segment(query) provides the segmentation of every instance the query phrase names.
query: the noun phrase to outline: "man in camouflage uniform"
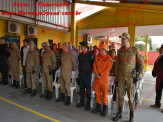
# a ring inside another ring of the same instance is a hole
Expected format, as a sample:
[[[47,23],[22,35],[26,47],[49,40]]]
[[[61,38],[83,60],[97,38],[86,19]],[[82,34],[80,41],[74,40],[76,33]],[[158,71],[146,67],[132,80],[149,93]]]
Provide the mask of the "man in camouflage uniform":
[[[37,51],[35,50],[35,46],[33,42],[30,42],[29,46],[29,50],[27,54],[25,65],[26,67],[25,66],[26,70],[26,76],[27,88],[29,89],[25,90],[24,94],[31,94],[31,96],[35,96],[36,95],[36,91],[37,85],[36,80],[38,72],[39,65],[40,63],[39,59],[39,55]]]
[[[64,43],[62,50],[63,52],[61,55],[61,70],[60,79],[61,87],[60,85],[61,89],[61,93],[60,97],[56,100],[56,102],[60,102],[65,100],[65,89],[67,93],[67,98],[65,104],[67,106],[71,105],[70,104],[71,88],[70,90],[71,84],[71,77],[73,68],[77,65],[76,64],[75,54],[69,50],[69,47],[67,43]]]
[[[20,87],[19,84],[19,71],[21,56],[20,52],[17,48],[17,44],[15,42],[11,42],[11,47],[9,60],[10,64],[10,67],[11,75],[13,79],[13,84],[9,86],[11,86],[11,87],[15,86],[15,88],[19,88]]]
[[[123,47],[119,49],[118,54],[116,59],[115,70],[115,83],[118,83],[118,104],[119,110],[116,116],[116,117],[113,118],[113,121],[117,121],[120,119],[122,119],[122,108],[124,101],[125,91],[126,85],[127,87],[127,92],[129,100],[130,115],[129,122],[133,122],[134,112],[134,83],[132,82],[137,82],[140,77],[141,79],[143,72],[144,67],[144,63],[143,59],[138,50],[136,47],[132,46],[131,45],[129,41],[130,39],[130,35],[127,33],[123,33],[121,37],[121,40]],[[133,80],[133,71],[135,70],[136,64],[137,62],[139,65],[139,69],[138,78],[137,78]]]
[[[56,58],[54,54],[50,49],[50,45],[47,41],[44,45],[44,50],[45,50],[42,55],[41,62],[42,60],[42,76],[43,88],[44,86],[45,93],[40,96],[41,98],[45,98],[47,100],[51,100],[52,98],[53,84],[52,86],[53,78],[53,74],[56,68]]]

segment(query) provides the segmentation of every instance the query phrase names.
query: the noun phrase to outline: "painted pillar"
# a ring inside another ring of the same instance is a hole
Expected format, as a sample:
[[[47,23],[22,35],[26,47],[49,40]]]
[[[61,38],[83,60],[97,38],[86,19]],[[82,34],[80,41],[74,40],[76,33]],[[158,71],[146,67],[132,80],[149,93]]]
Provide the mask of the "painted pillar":
[[[148,52],[148,35],[146,35],[146,43],[145,52],[144,63],[144,67],[146,73],[148,69],[148,54],[147,56]]]
[[[76,25],[75,16],[75,11],[76,5],[75,0],[72,0],[71,8],[71,12],[73,12],[74,14],[71,15],[71,37],[70,38],[73,45],[77,44],[75,43],[76,41],[75,42],[76,38]]]

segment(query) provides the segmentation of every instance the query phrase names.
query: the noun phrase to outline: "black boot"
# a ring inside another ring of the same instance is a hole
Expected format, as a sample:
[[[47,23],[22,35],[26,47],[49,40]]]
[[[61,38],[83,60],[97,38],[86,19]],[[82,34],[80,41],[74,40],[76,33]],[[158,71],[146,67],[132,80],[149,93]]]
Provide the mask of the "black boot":
[[[71,104],[70,100],[70,96],[67,96],[66,100],[65,105],[68,106]]]
[[[22,93],[25,94],[31,94],[31,88],[29,88],[27,89]]]
[[[98,104],[97,102],[96,107],[92,112],[92,113],[96,113],[101,112],[101,104]]]
[[[32,89],[31,97],[37,96],[36,95],[36,89],[34,89],[33,91]]]
[[[45,89],[44,94],[40,95],[40,98],[46,98],[48,95],[48,91],[46,90]]]
[[[101,112],[101,116],[106,116],[107,110],[107,105],[103,105],[103,111]]]
[[[12,87],[16,86],[16,80],[13,80],[13,84],[10,85],[10,87]]]
[[[116,117],[115,117],[111,120],[115,121],[119,121],[117,120],[122,119],[122,107],[119,107],[118,113],[117,113]]]
[[[62,92],[60,96],[57,100],[56,98],[56,102],[66,101],[65,100],[65,94],[63,93]]]
[[[15,89],[20,88],[19,81],[16,81],[16,82],[15,88],[17,88]]]
[[[86,111],[90,111],[90,102],[87,102],[86,108],[85,109]]]
[[[78,108],[82,107],[83,105],[84,107],[84,99],[79,100],[81,101],[75,106]]]
[[[130,110],[130,115],[129,122],[133,122],[134,115],[134,111]]]
[[[52,98],[52,92],[50,91],[48,91],[48,97],[47,95],[46,100],[51,100]]]

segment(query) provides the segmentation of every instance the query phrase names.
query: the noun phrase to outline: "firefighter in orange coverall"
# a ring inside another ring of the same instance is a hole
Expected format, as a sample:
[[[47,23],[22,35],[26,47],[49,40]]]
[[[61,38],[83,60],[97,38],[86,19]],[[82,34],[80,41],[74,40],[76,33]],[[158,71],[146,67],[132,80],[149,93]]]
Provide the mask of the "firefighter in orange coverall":
[[[103,99],[103,110],[101,114],[101,116],[106,116],[106,109],[108,101],[108,91],[109,77],[109,73],[112,67],[113,63],[112,58],[108,55],[106,53],[106,46],[103,44],[102,44],[98,47],[99,49],[99,54],[100,55],[96,56],[95,61],[93,65],[93,69],[95,74],[95,83],[94,87],[95,85],[96,100],[97,104],[95,109],[91,112],[94,113],[96,113],[101,111],[101,99]]]

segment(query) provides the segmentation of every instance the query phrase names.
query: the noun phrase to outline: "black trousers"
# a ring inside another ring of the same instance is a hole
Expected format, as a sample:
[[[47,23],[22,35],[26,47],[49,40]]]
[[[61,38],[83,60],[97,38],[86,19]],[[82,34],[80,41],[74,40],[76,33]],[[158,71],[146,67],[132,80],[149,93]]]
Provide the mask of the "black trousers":
[[[78,80],[79,80],[80,92],[80,99],[83,100],[84,100],[85,96],[87,96],[87,102],[90,102],[91,100],[91,80],[92,74],[88,73],[79,73]]]
[[[8,83],[8,63],[7,59],[0,59],[0,71],[2,75],[2,82],[4,83]]]
[[[26,77],[26,70],[25,66],[21,67],[23,68],[23,72],[24,82],[24,88],[27,88]]]
[[[163,84],[163,80],[157,89],[156,88],[156,93],[155,104],[159,106],[161,106],[161,100],[162,96]]]

